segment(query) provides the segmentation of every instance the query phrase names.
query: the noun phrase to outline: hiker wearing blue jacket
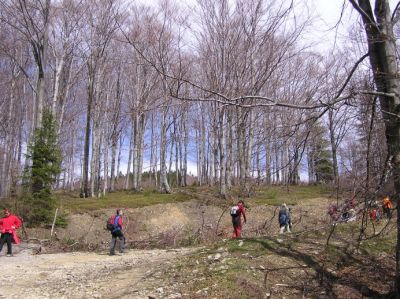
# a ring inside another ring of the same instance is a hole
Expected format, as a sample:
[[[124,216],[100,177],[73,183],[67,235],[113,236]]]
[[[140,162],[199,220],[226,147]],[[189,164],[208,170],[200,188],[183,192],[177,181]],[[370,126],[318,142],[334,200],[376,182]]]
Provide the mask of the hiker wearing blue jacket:
[[[124,253],[125,242],[125,238],[122,231],[123,227],[123,221],[122,217],[123,213],[121,209],[117,209],[116,214],[110,220],[113,225],[114,223],[114,227],[111,231],[112,238],[110,248],[110,255],[114,255],[115,253],[116,240],[119,239],[119,247],[120,253]]]
[[[283,203],[280,208],[279,213],[279,218],[278,216],[280,228],[280,234],[284,233],[285,232],[290,232],[290,225],[291,221],[290,218],[290,214],[289,209],[285,203]]]

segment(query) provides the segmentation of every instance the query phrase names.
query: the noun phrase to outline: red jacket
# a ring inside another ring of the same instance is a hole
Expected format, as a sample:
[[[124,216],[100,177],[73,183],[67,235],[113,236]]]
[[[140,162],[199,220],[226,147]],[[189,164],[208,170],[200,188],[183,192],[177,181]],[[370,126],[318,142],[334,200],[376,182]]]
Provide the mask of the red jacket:
[[[121,231],[123,227],[122,226],[122,217],[121,215],[114,215],[111,220],[111,223],[114,224],[115,222],[115,218],[118,216],[119,216],[118,223],[118,225]]]
[[[8,215],[10,216],[6,216],[1,219],[0,220],[0,229],[1,233],[12,233],[22,225],[22,223],[20,219],[17,216],[13,215]]]
[[[3,233],[11,233],[13,236],[13,242],[17,244],[21,243],[17,235],[16,231],[22,224],[21,220],[16,216],[14,215],[8,215],[10,216],[6,216],[1,219],[0,220],[0,232]]]

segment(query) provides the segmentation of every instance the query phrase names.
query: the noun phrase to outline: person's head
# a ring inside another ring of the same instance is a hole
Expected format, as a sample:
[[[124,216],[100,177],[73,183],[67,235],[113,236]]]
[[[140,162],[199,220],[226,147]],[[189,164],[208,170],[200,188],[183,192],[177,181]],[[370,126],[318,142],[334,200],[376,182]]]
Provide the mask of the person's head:
[[[10,216],[11,213],[9,209],[7,207],[4,211],[4,215],[6,216]]]
[[[123,213],[121,209],[117,209],[116,212],[117,215],[121,215],[121,217]]]
[[[281,209],[287,209],[287,207],[286,203],[284,203],[281,205]]]
[[[240,204],[244,206],[244,201],[243,200],[239,200],[238,202],[238,206]]]

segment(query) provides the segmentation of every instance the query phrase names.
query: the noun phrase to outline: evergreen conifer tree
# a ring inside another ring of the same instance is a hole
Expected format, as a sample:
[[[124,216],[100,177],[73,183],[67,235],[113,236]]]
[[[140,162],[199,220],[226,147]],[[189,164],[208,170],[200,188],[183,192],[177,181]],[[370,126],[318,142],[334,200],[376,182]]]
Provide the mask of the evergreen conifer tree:
[[[24,206],[23,213],[29,225],[33,225],[43,223],[47,223],[51,221],[52,216],[55,205],[55,199],[51,193],[52,186],[57,176],[61,171],[61,163],[62,159],[60,150],[58,146],[56,131],[56,123],[52,114],[49,110],[45,110],[43,114],[42,126],[35,130],[34,137],[28,148],[27,158],[31,160],[31,166],[25,170],[25,185]]]

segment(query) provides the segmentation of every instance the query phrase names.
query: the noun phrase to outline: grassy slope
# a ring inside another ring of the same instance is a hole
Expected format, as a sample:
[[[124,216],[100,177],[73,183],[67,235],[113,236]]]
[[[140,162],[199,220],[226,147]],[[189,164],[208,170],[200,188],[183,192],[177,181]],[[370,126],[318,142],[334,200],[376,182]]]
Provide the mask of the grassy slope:
[[[71,193],[59,192],[55,194],[57,201],[57,206],[62,209],[65,213],[86,212],[109,208],[135,208],[147,206],[155,204],[169,203],[186,201],[192,198],[200,198],[203,196],[196,196],[202,192],[206,192],[210,199],[217,195],[217,190],[211,190],[207,187],[195,187],[191,186],[186,188],[176,190],[173,194],[161,194],[152,190],[147,190],[142,193],[125,191],[120,191],[109,193],[104,197],[96,198],[80,198],[78,193]],[[252,204],[257,205],[271,205],[275,206],[285,202],[290,205],[295,205],[299,202],[305,200],[323,196],[327,196],[331,193],[329,189],[323,186],[298,186],[289,188],[274,186],[257,190],[256,195],[247,201]],[[9,200],[5,200],[0,203],[0,207],[16,206],[14,200]]]
[[[62,193],[57,194],[58,204],[66,213],[83,212],[95,211],[96,210],[108,208],[135,208],[157,204],[179,202],[189,200],[189,196],[183,193],[179,192],[172,194],[162,194],[151,191],[146,191],[142,193],[138,193],[123,191],[117,191],[119,192],[108,193],[107,196],[99,198],[79,198],[78,194]]]
[[[356,241],[359,235],[360,222],[337,225],[332,234],[329,245],[325,245],[332,226],[327,225],[325,229],[297,232],[289,235],[254,237],[241,240],[220,240],[201,249],[198,253],[183,259],[177,264],[167,269],[163,275],[170,285],[178,286],[178,291],[190,298],[264,298],[269,292],[273,298],[303,298],[360,298],[361,292],[373,298],[386,297],[392,277],[395,231],[390,223],[382,233],[373,238],[361,242],[358,250]],[[217,194],[215,189],[187,187],[185,193],[163,194],[148,191],[143,193],[115,192],[102,199],[82,199],[66,195],[60,196],[60,204],[70,213],[77,211],[92,211],[97,209],[121,207],[132,208],[161,203],[167,203],[187,200],[194,197],[211,199]],[[246,200],[246,204],[253,206],[262,205],[277,206],[284,202],[292,206],[311,201],[316,198],[328,198],[333,192],[324,186],[299,186],[290,188],[274,186],[257,190],[255,196]],[[388,223],[384,221],[368,229],[369,235],[373,235],[373,228],[377,232]],[[191,192],[191,196],[185,195]]]
[[[294,186],[286,187],[274,186],[266,188],[260,188],[256,193],[255,197],[251,199],[251,202],[255,204],[280,205],[283,201],[284,202],[289,205],[295,205],[302,201],[320,197],[328,197],[332,193],[331,189],[325,186],[321,185],[315,185],[311,186]]]
[[[308,298],[359,298],[361,290],[372,298],[378,298],[387,292],[392,278],[395,232],[393,224],[389,223],[383,232],[375,237],[361,242],[358,250],[356,241],[359,235],[360,222],[336,225],[328,247],[326,242],[332,226],[327,225],[326,229],[297,232],[289,235],[254,237],[237,240],[220,240],[213,244],[206,246],[196,254],[182,260],[171,268],[166,269],[165,279],[170,280],[172,285],[179,285],[178,291],[192,298],[264,298],[267,293],[273,293],[272,299],[284,296],[291,298],[301,298],[303,295]],[[110,193],[106,197],[97,199],[82,199],[73,194],[58,194],[59,204],[65,213],[87,212],[105,208],[133,208],[162,203],[168,203],[188,200],[194,197],[204,197],[213,198],[217,192],[204,188],[189,187],[183,192],[178,191],[173,194],[159,194],[148,190],[142,193],[120,192]],[[245,201],[252,206],[260,205],[277,206],[284,202],[293,206],[317,198],[329,197],[332,191],[322,186],[300,186],[287,188],[274,186],[257,190],[254,197]],[[377,232],[388,223],[384,221],[369,228],[369,235],[373,235],[373,229]]]

